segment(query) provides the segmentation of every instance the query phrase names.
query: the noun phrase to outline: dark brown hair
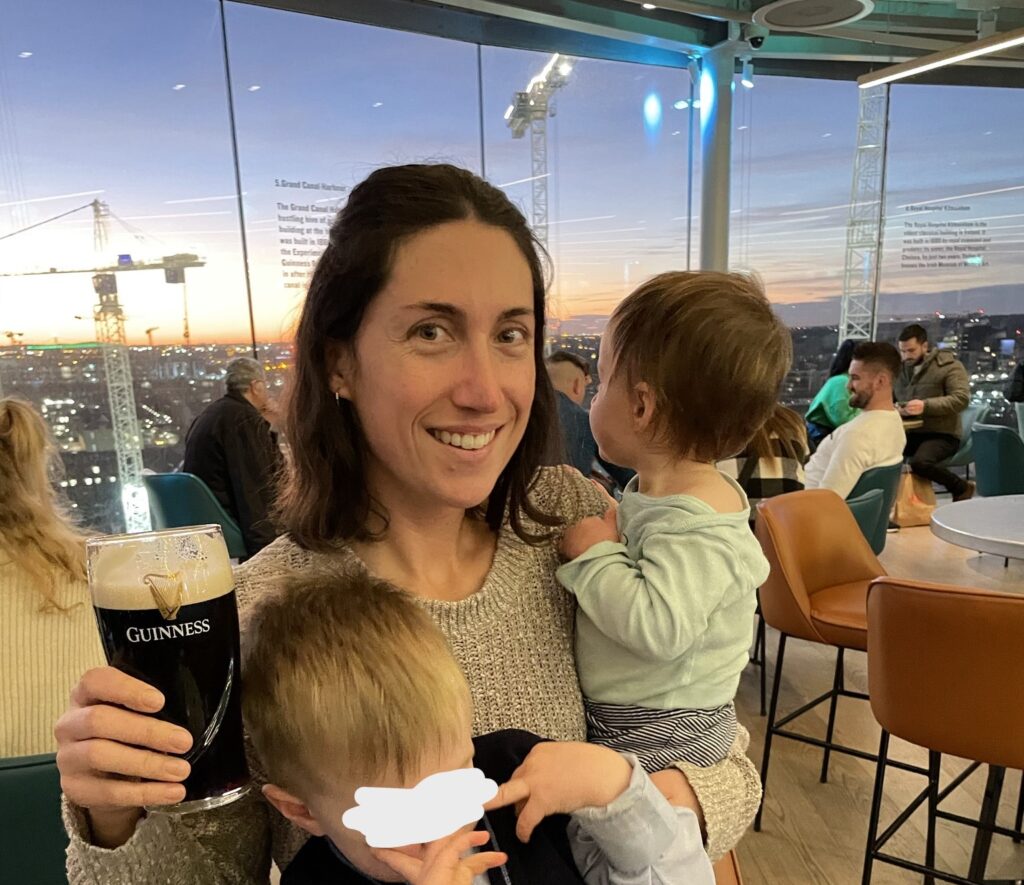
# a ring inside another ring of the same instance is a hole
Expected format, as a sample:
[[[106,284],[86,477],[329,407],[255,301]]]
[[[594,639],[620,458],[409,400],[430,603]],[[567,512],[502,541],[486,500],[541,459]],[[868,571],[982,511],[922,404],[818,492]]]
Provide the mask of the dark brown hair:
[[[924,344],[928,342],[928,336],[927,331],[922,325],[914,323],[906,326],[900,333],[898,339],[902,343],[913,339],[917,340],[919,344]]]
[[[589,364],[583,357],[565,350],[560,350],[550,355],[546,360],[549,365],[553,365],[559,363],[568,363],[577,368],[588,378],[592,373]]]
[[[752,457],[759,460],[775,458],[777,454],[772,440],[777,440],[786,456],[802,464],[806,462],[809,452],[806,428],[803,418],[797,412],[777,403],[767,421],[755,433],[748,444],[745,453],[747,457]]]
[[[781,384],[792,360],[792,343],[789,331],[772,310],[759,282],[750,275],[714,272],[668,272],[648,280],[618,305],[610,320],[614,346],[614,374],[623,373],[629,387],[641,380],[651,386],[655,397],[655,433],[681,456],[711,462],[739,453],[774,410]]]
[[[538,541],[523,528],[522,515],[545,527],[561,521],[536,509],[528,499],[529,486],[539,466],[546,462],[556,414],[552,389],[544,367],[545,285],[541,251],[524,217],[503,192],[470,172],[448,164],[410,165],[379,168],[354,188],[331,226],[329,243],[314,270],[296,333],[294,371],[284,425],[294,461],[282,487],[278,509],[279,521],[301,547],[322,551],[337,541],[375,538],[367,525],[372,514],[387,522],[387,514],[379,502],[373,500],[365,482],[366,442],[354,408],[347,399],[336,400],[329,383],[329,360],[339,347],[353,344],[368,306],[386,285],[398,247],[416,234],[446,222],[474,219],[507,231],[530,266],[536,334],[534,344],[536,387],[530,415],[522,441],[499,477],[482,513],[491,529],[497,532],[508,508],[512,529],[525,541]]]
[[[892,344],[885,342],[862,341],[855,346],[852,358],[875,368],[887,371],[893,380],[901,374],[902,362],[898,351]]]

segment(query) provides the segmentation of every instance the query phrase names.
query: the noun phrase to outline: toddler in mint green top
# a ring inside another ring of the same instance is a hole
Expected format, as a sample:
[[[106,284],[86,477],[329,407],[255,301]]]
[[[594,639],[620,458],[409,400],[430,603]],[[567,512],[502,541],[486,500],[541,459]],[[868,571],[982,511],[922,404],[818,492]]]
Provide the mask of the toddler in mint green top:
[[[561,550],[568,561],[558,571],[558,579],[577,599],[576,655],[591,740],[638,756],[647,771],[658,772],[682,761],[709,766],[727,756],[736,734],[734,699],[752,637],[756,590],[768,576],[769,566],[749,526],[750,506],[739,484],[715,469],[714,462],[740,452],[772,411],[791,356],[790,333],[775,316],[755,279],[735,274],[669,273],[653,278],[623,300],[609,320],[597,360],[601,385],[591,407],[591,425],[603,458],[638,471],[616,508],[612,502],[604,518],[592,517],[565,530]]]

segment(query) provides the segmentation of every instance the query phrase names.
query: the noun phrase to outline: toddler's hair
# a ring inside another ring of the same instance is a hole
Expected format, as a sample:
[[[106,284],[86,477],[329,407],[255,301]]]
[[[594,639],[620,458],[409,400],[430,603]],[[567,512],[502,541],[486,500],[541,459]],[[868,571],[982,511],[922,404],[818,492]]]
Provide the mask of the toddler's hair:
[[[368,783],[393,774],[402,780],[451,749],[456,741],[465,740],[471,709],[468,685],[445,640],[423,607],[409,594],[358,570],[305,573],[282,577],[279,587],[265,598],[246,619],[243,631],[243,712],[250,736],[271,781],[301,795],[329,790],[340,783]]]
[[[667,272],[648,280],[619,304],[609,322],[614,350],[614,375],[622,374],[629,387],[642,380],[652,387],[655,398],[655,429],[660,439],[682,455],[701,461],[715,461],[738,454],[773,412],[783,380],[792,362],[792,342],[789,330],[774,313],[757,278],[746,274],[709,272]]]

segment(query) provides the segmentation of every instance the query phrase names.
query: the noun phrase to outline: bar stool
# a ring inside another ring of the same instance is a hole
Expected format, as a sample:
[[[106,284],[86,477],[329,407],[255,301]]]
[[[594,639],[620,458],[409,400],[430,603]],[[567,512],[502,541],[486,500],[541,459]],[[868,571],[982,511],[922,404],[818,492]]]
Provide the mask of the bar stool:
[[[875,762],[875,754],[833,743],[833,735],[838,697],[867,698],[866,694],[846,689],[844,682],[844,654],[847,649],[866,651],[867,642],[866,594],[871,580],[886,574],[844,500],[831,490],[817,489],[791,493],[762,501],[759,505],[755,531],[772,570],[759,595],[765,621],[780,632],[761,772],[762,788],[766,788],[773,737],[783,737],[820,747],[824,750],[820,780],[827,783],[830,756],[833,751]],[[790,637],[836,647],[836,664],[832,689],[780,719],[776,718],[786,642]],[[827,700],[830,704],[825,740],[785,730],[785,725]],[[759,832],[765,795],[755,820],[754,830]]]
[[[867,599],[870,701],[874,715],[883,728],[878,756],[862,882],[869,885],[875,860],[923,874],[927,878],[968,885],[983,881],[993,833],[1020,840],[1020,803],[1014,830],[995,825],[1005,768],[1024,769],[1024,709],[1019,692],[1024,683],[1024,596],[983,590],[884,577],[872,582]],[[928,787],[878,836],[879,814],[883,792],[890,734],[929,750]],[[935,868],[935,827],[937,818],[953,821],[978,830],[967,878]],[[924,865],[882,852],[882,848],[916,809],[927,801],[928,814]],[[980,765],[989,764],[989,776],[979,822],[941,810],[939,804]],[[941,791],[939,782],[942,753],[976,761]]]

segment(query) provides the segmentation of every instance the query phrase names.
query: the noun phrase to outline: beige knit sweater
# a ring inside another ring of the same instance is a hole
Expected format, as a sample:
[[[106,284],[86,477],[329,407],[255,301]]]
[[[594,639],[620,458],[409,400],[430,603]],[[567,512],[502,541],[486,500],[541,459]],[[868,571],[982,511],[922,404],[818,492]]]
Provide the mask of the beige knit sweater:
[[[105,661],[86,584],[61,574],[55,577],[56,600],[70,611],[40,612],[42,598],[34,585],[34,578],[11,561],[0,561],[0,758],[55,752],[56,746],[52,731],[54,723],[67,707],[70,690],[87,669],[102,665]]]
[[[516,726],[557,740],[582,740],[586,736],[581,696],[573,658],[574,602],[554,579],[559,557],[554,542],[535,547],[523,543],[506,525],[500,534],[493,564],[481,590],[460,602],[422,601],[448,640],[469,681],[474,701],[476,734]],[[263,781],[258,760],[249,754],[257,784],[245,799],[215,811],[184,816],[151,815],[140,822],[132,838],[118,849],[106,850],[90,845],[86,817],[78,810],[66,805],[64,818],[72,837],[68,861],[69,885],[167,883],[194,885],[267,883],[271,855],[283,869],[308,837],[263,802],[258,786]],[[748,736],[743,728],[729,758],[706,770],[681,764],[702,803],[707,823],[709,853],[714,859],[733,847],[753,818],[760,795],[758,774],[744,754]],[[340,547],[335,555],[313,554],[282,537],[236,571],[236,588],[242,618],[274,584],[274,577],[284,571],[325,564],[361,564],[347,548]],[[570,521],[601,511],[603,504],[592,486],[573,470],[544,469],[535,486],[534,497],[544,510],[560,513]]]

